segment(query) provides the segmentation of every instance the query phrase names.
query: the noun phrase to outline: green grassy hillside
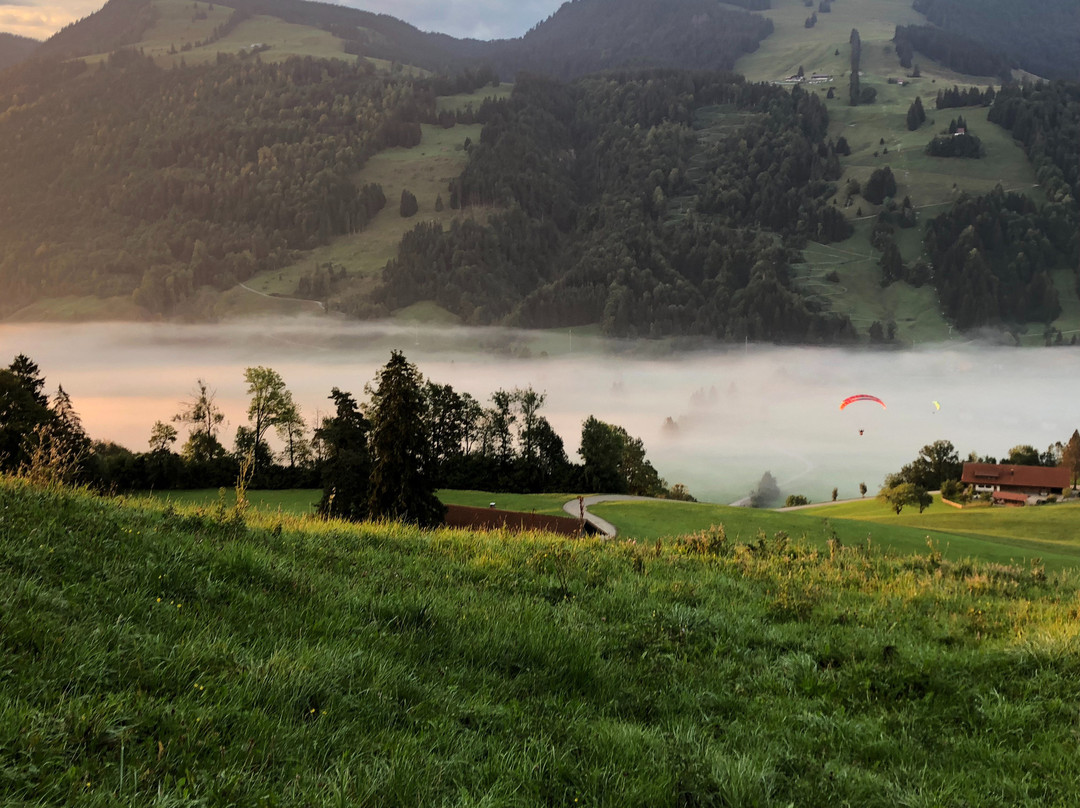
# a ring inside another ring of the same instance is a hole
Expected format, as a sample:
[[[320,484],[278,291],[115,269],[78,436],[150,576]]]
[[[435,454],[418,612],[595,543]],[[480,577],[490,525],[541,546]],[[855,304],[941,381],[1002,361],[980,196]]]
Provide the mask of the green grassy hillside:
[[[955,561],[974,559],[984,562],[1029,564],[1036,560],[1050,570],[1080,569],[1080,538],[1076,529],[1080,521],[1080,503],[1025,509],[972,507],[959,512],[938,501],[922,515],[908,509],[898,516],[872,497],[863,501],[792,511],[739,508],[709,503],[690,503],[660,500],[602,503],[589,509],[618,528],[620,539],[644,541],[683,536],[722,526],[732,542],[752,542],[761,530],[771,535],[781,531],[823,551],[836,538],[846,545],[870,545],[872,551],[898,554],[925,553],[928,541],[935,543],[946,558]],[[575,498],[575,494],[511,494],[480,491],[440,490],[437,495],[443,503],[483,507],[495,500],[499,509],[563,516],[562,504]],[[318,490],[249,491],[251,506],[263,512],[299,516],[310,515],[321,494]],[[210,511],[221,501],[230,509],[236,500],[232,492],[209,490],[157,492],[154,496],[158,501]]]
[[[898,201],[908,195],[919,212],[920,225],[898,233],[898,245],[906,263],[922,257],[921,237],[926,220],[947,209],[960,193],[984,194],[998,184],[1045,202],[1032,166],[1008,132],[986,121],[987,108],[935,110],[934,103],[939,88],[997,85],[996,79],[959,74],[920,54],[915,55],[922,76],[912,79],[900,65],[892,40],[895,26],[927,23],[905,0],[867,0],[857,3],[835,2],[830,13],[817,13],[817,24],[808,29],[803,24],[812,11],[797,0],[773,0],[772,9],[763,13],[774,21],[774,33],[764,40],[757,51],[741,58],[735,68],[753,80],[782,81],[802,67],[807,75],[828,73],[833,80],[808,88],[824,97],[831,86],[837,96],[827,102],[832,138],[845,137],[853,153],[842,161],[845,171],[838,184],[840,205],[844,200],[842,189],[850,178],[864,184],[874,169],[888,165],[896,175]],[[863,333],[875,321],[896,323],[898,341],[908,344],[947,340],[953,332],[940,311],[932,288],[915,288],[903,282],[881,288],[880,253],[869,245],[870,225],[880,208],[858,196],[844,214],[857,222],[856,233],[845,242],[829,245],[811,243],[804,253],[806,263],[799,267],[802,288],[814,292],[828,310],[846,313]],[[978,160],[935,158],[924,154],[925,145],[958,114],[963,114],[985,145],[988,156]],[[851,29],[859,29],[862,45],[861,86],[877,89],[877,100],[871,105],[852,107],[847,104]],[[1056,267],[1055,281],[1064,309],[1053,325],[1066,334],[1080,329],[1074,273]],[[916,131],[907,131],[906,112],[916,97],[921,97],[928,120]],[[1042,345],[1042,328],[1033,326],[1025,342]],[[888,79],[905,79],[906,85],[890,84]]]
[[[31,488],[0,480],[0,680],[0,790],[13,805],[458,805],[729,806],[1070,805],[1080,771],[1075,754],[1075,694],[1080,670],[1076,615],[1079,580],[1034,569],[950,564],[932,553],[884,560],[834,546],[831,555],[765,535],[753,547],[670,541],[660,546],[448,531],[422,532],[400,526],[302,522],[279,516],[242,519]]]

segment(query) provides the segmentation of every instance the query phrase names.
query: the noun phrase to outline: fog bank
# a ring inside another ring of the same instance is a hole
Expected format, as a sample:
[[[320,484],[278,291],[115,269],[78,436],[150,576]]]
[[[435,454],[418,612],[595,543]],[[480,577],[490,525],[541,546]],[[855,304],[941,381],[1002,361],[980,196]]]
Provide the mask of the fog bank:
[[[894,352],[755,346],[672,351],[670,344],[606,340],[570,331],[518,332],[499,329],[432,328],[302,318],[283,321],[249,321],[212,325],[142,324],[0,325],[0,366],[23,352],[39,364],[51,395],[60,383],[71,396],[90,436],[145,451],[152,423],[171,419],[201,377],[214,389],[228,421],[221,436],[227,447],[245,418],[244,368],[267,365],[280,373],[308,419],[330,410],[329,391],[334,385],[364,400],[364,387],[397,347],[427,378],[470,393],[486,406],[493,390],[530,386],[548,396],[542,411],[565,441],[568,455],[575,460],[582,421],[589,415],[620,425],[644,440],[650,459],[668,483],[684,482],[699,499],[726,503],[744,496],[767,469],[777,478],[784,494],[798,493],[820,502],[837,486],[841,498],[857,496],[860,481],[875,493],[884,476],[914,458],[922,446],[938,439],[950,440],[963,457],[970,451],[1002,457],[1014,444],[1031,444],[1040,450],[1067,438],[1080,424],[1080,351],[1074,348],[1030,349],[953,344]],[[857,392],[881,397],[888,408],[862,401],[839,411],[840,400]]]

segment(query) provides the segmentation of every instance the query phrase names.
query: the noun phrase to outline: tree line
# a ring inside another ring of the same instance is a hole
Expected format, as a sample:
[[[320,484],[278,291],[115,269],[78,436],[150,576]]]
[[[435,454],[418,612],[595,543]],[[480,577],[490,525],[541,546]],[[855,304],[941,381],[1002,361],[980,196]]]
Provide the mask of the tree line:
[[[202,378],[170,418],[153,423],[145,453],[88,438],[63,387],[51,401],[44,393],[45,379],[34,361],[20,354],[0,375],[0,472],[17,473],[45,482],[88,484],[103,490],[158,490],[231,486],[262,488],[323,488],[319,509],[322,515],[355,519],[391,517],[429,525],[442,516],[433,494],[438,487],[520,492],[585,491],[690,498],[683,485],[668,486],[648,459],[643,442],[619,426],[588,416],[582,424],[578,464],[567,457],[563,441],[542,413],[546,395],[532,389],[496,390],[487,408],[469,394],[425,378],[403,354],[395,350],[374,381],[364,387],[365,401],[335,386],[331,391],[332,413],[308,423],[280,374],[268,367],[249,367],[243,372],[248,397],[247,422],[237,427],[231,450],[224,445],[221,432],[225,418],[212,387]],[[276,451],[269,436],[277,434]]]

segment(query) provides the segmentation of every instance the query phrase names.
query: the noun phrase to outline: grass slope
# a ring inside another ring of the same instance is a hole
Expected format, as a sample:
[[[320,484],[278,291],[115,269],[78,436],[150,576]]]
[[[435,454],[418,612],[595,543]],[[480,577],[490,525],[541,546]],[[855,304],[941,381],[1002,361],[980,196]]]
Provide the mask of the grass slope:
[[[452,805],[729,806],[1071,805],[1078,780],[1074,701],[1079,679],[1077,579],[1012,568],[956,566],[932,556],[880,560],[848,548],[830,556],[767,539],[754,549],[667,544],[657,552],[632,544],[362,525],[197,515],[0,482],[0,572],[8,583],[0,592],[0,790],[11,805]]]
[[[1008,132],[986,121],[986,108],[934,109],[938,89],[995,84],[994,78],[961,75],[918,53],[915,58],[922,75],[903,86],[888,83],[888,78],[907,79],[908,70],[901,67],[891,40],[897,24],[926,24],[907,0],[864,0],[854,3],[837,0],[829,13],[817,13],[817,24],[808,30],[803,23],[812,11],[797,0],[773,0],[773,9],[762,13],[774,20],[775,31],[755,52],[740,59],[735,68],[754,80],[781,81],[802,67],[808,76],[815,73],[832,75],[832,82],[807,88],[824,96],[832,86],[837,97],[826,102],[830,117],[830,137],[846,137],[853,153],[842,161],[845,171],[839,182],[838,204],[844,204],[843,188],[849,177],[864,183],[874,169],[888,165],[898,181],[897,200],[909,195],[923,220],[915,229],[897,232],[897,241],[906,262],[916,261],[922,253],[922,223],[948,208],[960,193],[983,194],[1000,184],[1007,190],[1025,192],[1039,202],[1045,201],[1029,161]],[[881,289],[880,254],[869,245],[870,225],[880,208],[857,196],[853,205],[843,211],[857,223],[855,235],[843,243],[828,245],[811,244],[804,252],[806,263],[795,268],[803,289],[814,293],[827,309],[850,315],[857,328],[865,335],[873,322],[896,322],[898,341],[907,344],[941,341],[953,336],[948,322],[941,316],[933,290],[896,283]],[[987,158],[976,160],[933,158],[924,153],[925,145],[958,114],[962,114],[985,145]],[[852,107],[847,104],[851,29],[858,28],[862,45],[861,86],[877,89],[877,101],[871,105]],[[1080,313],[1073,275],[1064,266],[1053,273],[1064,310],[1054,325],[1066,335],[1080,331]],[[917,95],[921,98],[929,119],[919,130],[908,132],[905,114]],[[1030,327],[1024,344],[1042,344],[1042,325]],[[835,271],[838,281],[825,278]]]
[[[310,307],[310,303],[267,298],[257,294],[291,296],[295,294],[300,278],[311,273],[316,266],[330,263],[346,269],[353,282],[362,288],[376,279],[388,260],[396,256],[399,242],[420,221],[437,221],[444,224],[461,217],[484,215],[482,210],[455,211],[449,207],[448,182],[460,173],[468,157],[462,146],[467,137],[478,142],[481,127],[477,125],[458,125],[448,129],[424,124],[420,145],[410,148],[394,148],[378,153],[369,160],[357,180],[359,184],[376,183],[381,185],[387,200],[386,206],[361,233],[337,238],[329,244],[306,253],[293,264],[282,269],[258,274],[244,284],[256,293],[239,287],[226,293],[217,311],[225,315],[232,313],[255,314],[273,306]],[[427,322],[454,322],[457,318],[432,303],[401,312],[402,318]],[[406,189],[418,197],[419,211],[415,217],[403,218],[399,212],[401,192]],[[440,194],[444,203],[442,212],[434,210]]]
[[[779,511],[731,507],[708,503],[687,503],[661,500],[601,503],[589,509],[617,526],[621,540],[653,541],[699,533],[720,525],[733,542],[754,542],[761,530],[772,536],[781,531],[823,551],[831,539],[839,539],[844,545],[870,545],[873,550],[897,554],[926,553],[928,541],[934,543],[946,557],[955,561],[970,558],[985,562],[1029,564],[1037,559],[1049,570],[1080,568],[1080,545],[1075,527],[1080,523],[1080,505],[1017,509],[1005,508],[969,508],[959,512],[941,504],[940,499],[922,515],[907,509],[899,516],[874,499],[793,511]],[[574,499],[576,494],[515,494],[443,489],[437,492],[442,503],[486,508],[493,500],[500,509],[564,516],[563,504]],[[321,494],[317,489],[286,491],[249,491],[251,507],[268,514],[278,513],[293,516],[310,515]],[[219,507],[232,508],[236,499],[232,491],[203,490],[155,492],[154,498],[181,507],[194,507],[208,513]]]
[[[763,530],[770,535],[780,530],[822,550],[832,537],[847,545],[867,545],[885,552],[903,555],[927,551],[929,541],[953,562],[970,559],[1003,564],[1023,564],[1038,563],[1055,570],[1080,568],[1080,548],[1075,527],[1080,523],[1080,506],[1016,509],[997,508],[955,511],[938,503],[922,514],[905,512],[898,517],[882,504],[872,500],[854,505],[836,505],[791,513],[703,504],[656,502],[605,503],[589,509],[617,526],[621,537],[647,540],[682,535],[707,529],[712,525],[722,525],[731,540],[750,542]]]

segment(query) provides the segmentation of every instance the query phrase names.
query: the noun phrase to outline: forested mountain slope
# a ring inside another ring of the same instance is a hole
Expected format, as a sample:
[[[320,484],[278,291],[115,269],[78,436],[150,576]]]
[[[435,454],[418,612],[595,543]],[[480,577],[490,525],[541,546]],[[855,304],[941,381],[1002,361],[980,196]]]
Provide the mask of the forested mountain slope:
[[[1008,58],[1031,73],[1049,78],[1080,79],[1080,4],[1073,0],[1031,0],[1021,3],[1010,0],[914,0],[914,8],[926,16],[929,21],[940,28],[981,43],[991,50]]]
[[[6,310],[45,295],[129,295],[150,311],[173,312],[203,287],[227,288],[258,270],[278,266],[292,250],[310,248],[333,235],[358,231],[384,203],[380,189],[355,185],[353,175],[370,155],[388,146],[418,142],[420,109],[433,110],[433,97],[409,80],[378,76],[370,65],[296,59],[281,65],[260,64],[256,59],[223,58],[217,65],[165,71],[137,54],[118,52],[100,67],[89,69],[80,61],[26,65],[7,72],[0,84],[0,140],[8,145],[0,155],[0,285]]]
[[[6,33],[0,33],[0,70],[19,63],[30,57],[42,45],[39,41],[29,38]]]
[[[829,198],[841,166],[834,145],[824,139],[828,114],[816,95],[746,82],[732,74],[653,71],[597,76],[568,84],[540,78],[521,78],[510,101],[489,103],[480,111],[487,124],[465,170],[451,189],[450,205],[494,205],[501,210],[486,226],[467,221],[447,231],[421,223],[402,243],[399,259],[388,265],[378,300],[390,310],[429,298],[470,322],[548,327],[600,322],[606,334],[629,335],[707,334],[724,338],[816,342],[853,338],[847,319],[820,313],[793,291],[789,282],[790,247],[811,235],[826,242],[847,237],[852,229]]]

